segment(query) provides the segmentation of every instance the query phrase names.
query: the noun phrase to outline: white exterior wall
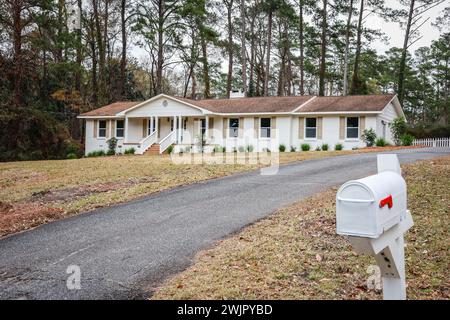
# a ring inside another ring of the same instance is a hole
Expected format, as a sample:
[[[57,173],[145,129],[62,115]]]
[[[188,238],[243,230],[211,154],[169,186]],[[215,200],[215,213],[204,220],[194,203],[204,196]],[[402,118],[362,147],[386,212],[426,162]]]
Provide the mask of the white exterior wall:
[[[276,131],[271,138],[260,138],[260,126],[258,121],[257,135],[255,137],[254,116],[226,115],[226,119],[239,118],[243,120],[243,135],[236,138],[230,138],[227,125],[225,140],[223,136],[223,122],[224,116],[213,115],[199,108],[193,107],[166,97],[162,97],[120,115],[128,118],[128,125],[125,129],[128,143],[139,143],[143,138],[143,118],[158,117],[160,121],[159,132],[160,140],[170,134],[170,124],[174,117],[182,116],[184,121],[187,117],[186,131],[182,127],[183,145],[191,145],[196,143],[196,139],[200,129],[200,119],[207,117],[214,118],[214,125],[212,130],[208,128],[207,144],[225,146],[228,152],[251,145],[254,151],[260,152],[266,149],[273,151],[278,151],[279,145],[284,144],[286,148],[286,153],[290,151],[291,145],[295,147],[297,151],[301,150],[300,145],[304,143],[310,144],[312,150],[325,143],[329,145],[329,150],[333,150],[337,143],[341,143],[347,151],[355,147],[366,147],[361,139],[353,140],[339,139],[340,127],[340,115],[311,115],[311,117],[322,117],[322,139],[299,139],[298,130],[299,126],[298,115],[254,115],[259,118],[269,117],[276,120]],[[386,121],[385,139],[392,144],[392,137],[388,124],[399,115],[394,105],[390,103],[381,114],[365,115],[365,128],[374,128],[378,137],[383,137],[383,128],[382,121]],[[94,138],[94,120],[86,119],[86,142],[85,153],[100,150],[107,151],[108,147],[106,142],[111,136],[115,136],[115,132],[110,132],[107,138]],[[123,145],[123,138],[119,138],[117,151],[121,152],[136,145]],[[307,115],[301,115],[304,119]],[[359,116],[356,114],[348,116]]]
[[[128,119],[128,127],[126,135],[127,135],[127,141],[131,143],[136,143],[142,140],[143,138],[143,129],[142,127],[143,123],[143,119],[135,118],[136,119],[130,118],[132,119]]]
[[[112,128],[109,123],[109,137],[98,137],[98,131],[95,138],[94,136],[94,120],[86,120],[85,143],[85,155],[93,151],[97,151],[102,150],[106,152],[108,151],[108,146],[107,141],[111,135],[115,136],[115,132],[112,132]],[[123,152],[123,150],[127,148],[123,146],[123,138],[118,138],[118,144],[117,148],[118,152]],[[103,120],[109,121],[115,121],[117,120],[105,119]],[[102,120],[104,119],[97,119]],[[98,126],[97,129],[98,130]]]
[[[394,143],[390,129],[389,124],[396,118],[400,116],[397,112],[392,102],[391,102],[384,108],[383,113],[378,116],[376,120],[376,131],[377,137],[381,137],[383,138],[388,142],[392,144]],[[383,122],[385,123],[383,126]]]
[[[339,143],[343,145],[344,150],[350,150],[353,148],[360,148],[365,147],[365,143],[360,139],[356,140],[352,139],[340,139],[340,115],[326,116],[321,115],[313,116],[310,117],[322,117],[322,139],[313,139],[307,138],[299,139],[298,129],[299,131],[299,122],[298,117],[294,117],[292,123],[292,128],[291,132],[292,138],[292,144],[297,150],[301,150],[301,144],[307,143],[311,146],[311,150],[315,150],[318,146],[322,146],[322,144],[328,144],[328,150],[334,150],[335,145]],[[369,115],[365,115],[365,129],[372,128],[376,131],[376,116]],[[357,116],[356,114],[351,116]],[[305,133],[303,135],[305,138]]]
[[[272,121],[276,121],[276,129],[275,138],[273,132],[270,138],[260,138],[260,129],[259,122],[258,120],[257,137],[255,134],[254,122],[255,117],[237,117],[231,116],[226,119],[235,118],[243,118],[243,133],[242,137],[233,138],[229,137],[229,132],[227,127],[226,134],[226,138],[223,140],[223,118],[216,118],[215,126],[215,130],[218,134],[216,135],[217,139],[212,142],[215,144],[226,147],[227,152],[231,152],[236,148],[237,151],[241,147],[245,148],[250,145],[253,147],[253,151],[257,152],[261,152],[268,149],[273,152],[278,151],[278,148],[281,143],[285,144],[287,152],[289,151],[290,127],[290,116],[286,117],[274,117],[266,116],[272,118]],[[258,118],[264,118],[265,116],[258,116]]]

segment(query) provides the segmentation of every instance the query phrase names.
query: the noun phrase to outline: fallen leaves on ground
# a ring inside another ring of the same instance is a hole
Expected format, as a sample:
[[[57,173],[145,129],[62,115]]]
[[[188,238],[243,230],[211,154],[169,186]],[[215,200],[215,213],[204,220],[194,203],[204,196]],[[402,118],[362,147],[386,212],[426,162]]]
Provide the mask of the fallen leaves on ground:
[[[246,228],[238,234],[220,242],[216,246],[197,255],[195,264],[183,272],[170,279],[155,292],[152,299],[381,299],[381,291],[368,288],[367,281],[371,273],[368,267],[376,263],[372,257],[355,254],[345,237],[336,235],[335,226],[335,188],[290,206],[279,210],[270,216]],[[449,239],[450,203],[450,156],[430,161],[423,161],[402,166],[408,186],[408,201],[415,225],[406,235],[407,294],[410,299],[450,299],[448,243]]]
[[[257,168],[256,164],[229,164],[225,165],[179,164],[172,163],[169,156],[139,156],[135,155],[77,159],[69,160],[28,161],[0,163],[0,200],[3,206],[12,206],[7,210],[0,206],[0,237],[36,226],[43,223],[63,218],[93,209],[127,201],[157,192],[175,187],[224,176]],[[357,150],[317,152],[317,151],[285,153],[277,153],[272,156],[279,156],[279,162],[283,163],[343,155],[379,151],[365,148]]]

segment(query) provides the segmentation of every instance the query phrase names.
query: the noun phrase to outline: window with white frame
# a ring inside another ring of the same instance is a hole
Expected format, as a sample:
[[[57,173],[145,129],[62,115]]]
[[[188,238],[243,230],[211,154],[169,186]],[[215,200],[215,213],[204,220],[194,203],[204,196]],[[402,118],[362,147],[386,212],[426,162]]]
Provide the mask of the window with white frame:
[[[98,130],[98,137],[106,137],[106,120],[99,120],[98,125],[99,123]]]
[[[124,120],[117,120],[116,123],[116,137],[121,138],[125,137],[124,136]]]
[[[346,120],[346,138],[349,139],[358,139],[359,137],[359,117],[347,117]]]
[[[229,121],[229,136],[233,138],[238,137],[239,131],[239,119],[237,118],[231,118]]]
[[[317,118],[306,118],[305,121],[305,138],[310,139],[315,139],[317,136]]]
[[[261,118],[260,121],[260,137],[263,138],[270,138],[271,136],[271,118]]]

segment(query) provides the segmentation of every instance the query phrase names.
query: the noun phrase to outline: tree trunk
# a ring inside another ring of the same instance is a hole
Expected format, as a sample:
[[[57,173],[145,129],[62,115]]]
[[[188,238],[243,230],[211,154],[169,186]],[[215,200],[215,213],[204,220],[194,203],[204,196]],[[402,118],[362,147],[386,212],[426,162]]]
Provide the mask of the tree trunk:
[[[254,79],[255,59],[255,37],[254,30],[255,24],[256,14],[253,14],[250,26],[250,34],[251,38],[250,53],[250,67],[249,88],[249,94],[252,96],[256,95],[255,94],[255,84]]]
[[[204,94],[204,98],[207,99],[211,97],[210,88],[209,66],[208,62],[207,43],[204,35],[201,36],[201,41],[203,66]]]
[[[75,90],[79,92],[81,91],[81,80],[82,58],[82,37],[81,24],[81,20],[82,0],[77,0],[78,12],[80,15],[80,23],[79,27],[76,31],[76,58],[77,70],[75,76]]]
[[[227,84],[227,92],[226,94],[227,98],[230,98],[230,92],[232,89],[232,82],[233,60],[233,35],[232,30],[233,32],[232,21],[232,12],[233,0],[230,0],[227,4],[227,8],[228,30],[228,63]]]
[[[163,49],[164,43],[164,28],[165,2],[161,0],[159,2],[159,13],[158,18],[159,16],[158,31],[157,29],[158,35],[158,51],[157,55],[156,78],[156,82],[155,95],[161,94],[163,89],[162,86],[162,76],[164,60],[164,47]]]
[[[351,22],[353,10],[353,1],[355,0],[350,0],[349,11],[346,28],[345,50],[344,57],[344,65],[343,86],[343,96],[347,95],[348,91],[348,62],[349,48],[350,34]]]
[[[270,10],[268,16],[268,36],[267,47],[266,66],[266,70],[264,76],[264,96],[268,96],[268,86],[270,67],[270,53],[271,49],[272,33],[272,18],[273,14],[272,10]]]
[[[107,103],[106,92],[106,75],[105,71],[106,56],[105,45],[103,41],[102,32],[98,9],[98,4],[97,0],[93,0],[93,8],[95,24],[95,30],[97,41],[98,52],[99,58],[98,64],[99,64],[99,102],[102,106]]]
[[[240,2],[241,26],[241,53],[242,73],[242,77],[243,91],[245,96],[247,96],[247,86],[246,55],[246,30],[245,9],[245,0],[241,0]]]
[[[398,97],[401,104],[403,104],[404,96],[404,83],[406,64],[406,59],[409,40],[410,34],[411,25],[413,16],[414,8],[415,4],[415,0],[411,0],[406,29],[402,52],[399,69],[398,92]]]
[[[300,0],[299,17],[299,41],[300,57],[299,61],[300,67],[300,85],[299,92],[300,90],[300,95],[304,95],[305,91],[304,90],[304,27],[303,14],[304,0]]]
[[[127,47],[126,24],[126,0],[121,0],[121,23],[122,45],[122,49],[120,65],[120,79],[118,88],[119,96],[122,100],[125,96],[125,92],[126,70],[126,51]]]
[[[192,82],[191,93],[191,97],[192,99],[196,99],[196,88],[197,86],[195,73],[193,73],[192,76]]]
[[[21,107],[22,97],[21,93],[22,85],[22,74],[23,68],[22,53],[22,20],[21,18],[22,8],[20,3],[14,3],[12,8],[13,28],[13,76],[13,104],[17,107]]]
[[[359,67],[361,48],[362,23],[363,18],[364,4],[364,0],[361,0],[357,32],[357,39],[355,57],[354,67],[352,81],[351,92],[352,94],[356,94],[361,93],[361,85],[359,77]]]
[[[325,88],[325,77],[326,65],[325,67],[326,59],[326,44],[327,22],[327,0],[323,0],[322,22],[321,45],[321,57],[319,71],[319,96],[324,96]]]

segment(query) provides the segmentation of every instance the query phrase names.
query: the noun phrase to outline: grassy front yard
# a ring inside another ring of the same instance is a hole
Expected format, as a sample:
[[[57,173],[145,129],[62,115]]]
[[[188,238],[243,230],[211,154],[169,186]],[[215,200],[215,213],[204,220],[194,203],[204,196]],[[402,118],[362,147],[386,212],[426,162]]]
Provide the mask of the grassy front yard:
[[[257,165],[179,165],[173,164],[168,156],[119,156],[115,157],[87,158],[72,160],[14,162],[0,163],[0,237],[9,234],[34,227],[47,222],[59,219],[96,208],[126,201],[170,188],[257,168]],[[363,152],[380,151],[376,149],[363,149],[354,151],[344,151],[280,153],[280,162],[283,163]]]
[[[351,247],[344,237],[335,234],[335,198],[336,188],[278,211],[269,217],[245,229],[237,235],[222,241],[213,248],[200,253],[193,266],[168,281],[156,291],[152,299],[381,299],[381,292],[368,289],[366,283],[369,274],[367,268],[375,263],[373,258],[366,256],[358,256],[352,252]],[[450,211],[450,156],[439,159],[401,166],[408,185],[408,206],[412,213],[415,225],[407,234],[406,258],[408,287],[406,292],[409,299],[450,299],[449,241]]]

